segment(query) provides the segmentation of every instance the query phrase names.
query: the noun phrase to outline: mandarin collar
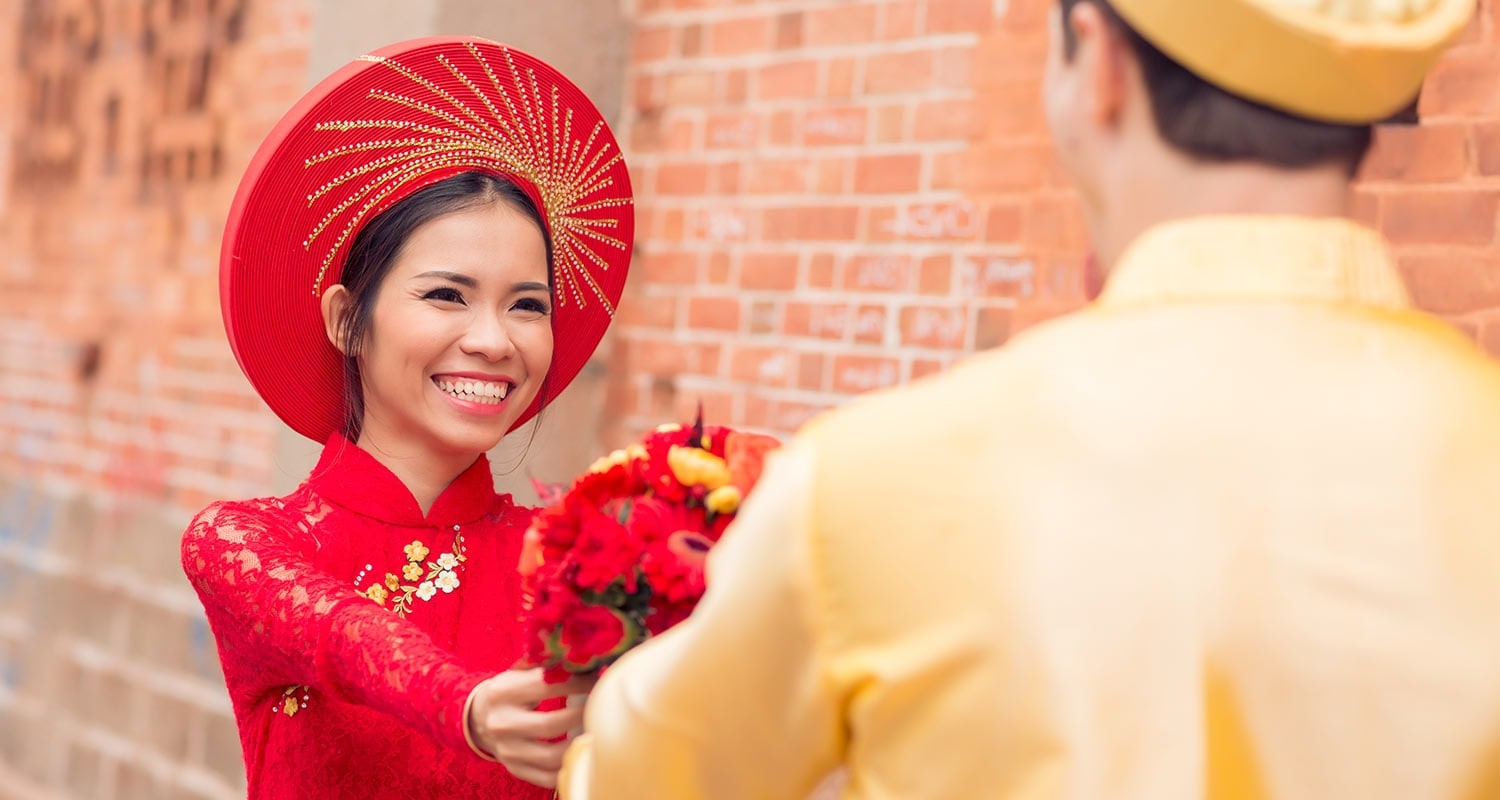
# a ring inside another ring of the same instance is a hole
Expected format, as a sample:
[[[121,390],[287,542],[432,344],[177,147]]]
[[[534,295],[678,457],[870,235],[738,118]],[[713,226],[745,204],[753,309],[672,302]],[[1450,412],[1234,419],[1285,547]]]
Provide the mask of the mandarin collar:
[[[1097,304],[1104,307],[1195,301],[1294,301],[1408,310],[1412,303],[1384,238],[1370,228],[1346,219],[1268,215],[1198,216],[1163,224],[1148,230],[1127,248],[1107,282]]]
[[[391,524],[412,527],[463,525],[474,522],[492,511],[508,498],[496,494],[487,457],[482,454],[442,492],[424,517],[414,496],[398,477],[371,455],[336,432],[327,441],[317,464],[307,483],[311,489],[331,502],[352,512]]]

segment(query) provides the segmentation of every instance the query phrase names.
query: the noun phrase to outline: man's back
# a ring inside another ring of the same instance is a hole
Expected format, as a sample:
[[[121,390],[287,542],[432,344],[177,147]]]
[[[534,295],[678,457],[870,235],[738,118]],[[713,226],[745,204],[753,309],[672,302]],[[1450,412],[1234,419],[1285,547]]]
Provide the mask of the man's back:
[[[860,402],[813,428],[816,461],[810,526],[826,579],[827,618],[836,622],[827,670],[846,688],[858,797],[1399,799],[1500,797],[1500,784],[1483,785],[1482,761],[1500,754],[1500,371],[1458,334],[1402,308],[1405,297],[1374,236],[1306,264],[1304,233],[1344,222],[1192,222],[1174,233],[1224,244],[1218,262],[1180,263],[1181,239],[1143,245],[1098,307],[1036,332],[919,387]],[[1245,235],[1265,245],[1236,253],[1236,239]]]

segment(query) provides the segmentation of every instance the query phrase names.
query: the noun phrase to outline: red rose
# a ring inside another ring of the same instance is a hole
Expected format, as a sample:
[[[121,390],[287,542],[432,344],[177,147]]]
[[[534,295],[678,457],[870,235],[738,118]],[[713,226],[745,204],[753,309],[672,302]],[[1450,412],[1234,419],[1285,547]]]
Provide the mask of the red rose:
[[[578,587],[602,593],[618,580],[622,582],[627,592],[634,592],[636,585],[637,567],[641,554],[641,546],[636,536],[612,516],[595,509],[588,509],[583,512],[578,536],[568,555],[568,561],[575,569],[573,580]]]
[[[702,534],[694,531],[681,530],[671,534],[664,540],[652,543],[647,549],[641,565],[642,572],[653,592],[653,596],[668,604],[690,601],[696,602],[704,593],[706,557],[713,545],[712,541]]]
[[[624,615],[610,608],[596,605],[585,605],[573,611],[558,629],[555,638],[556,650],[561,656],[562,666],[572,672],[582,673],[600,668],[639,642],[641,635],[639,628]]]

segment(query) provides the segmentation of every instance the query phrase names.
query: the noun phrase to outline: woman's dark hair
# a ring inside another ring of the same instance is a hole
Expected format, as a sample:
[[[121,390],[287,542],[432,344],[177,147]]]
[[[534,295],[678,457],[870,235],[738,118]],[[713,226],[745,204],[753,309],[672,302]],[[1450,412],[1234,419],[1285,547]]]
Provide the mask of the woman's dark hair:
[[[553,244],[542,216],[531,197],[512,181],[494,174],[472,171],[459,174],[418,190],[375,217],[359,231],[351,244],[341,276],[341,282],[349,295],[349,303],[337,330],[343,352],[343,378],[345,398],[344,435],[352,441],[359,436],[364,414],[363,396],[358,357],[371,323],[374,304],[384,280],[412,234],[423,225],[445,215],[500,203],[524,214],[536,224],[545,242],[549,286],[553,285]],[[550,370],[542,383],[539,396],[543,406],[550,398]]]
[[[1329,163],[1342,163],[1352,175],[1368,150],[1372,140],[1372,126],[1326,123],[1295,116],[1224,91],[1194,74],[1147,41],[1119,16],[1108,0],[1059,0],[1063,23],[1064,58],[1072,60],[1078,42],[1067,18],[1080,2],[1092,2],[1112,25],[1123,33],[1141,67],[1158,132],[1169,145],[1195,159],[1212,162],[1249,161],[1285,168],[1300,168]]]

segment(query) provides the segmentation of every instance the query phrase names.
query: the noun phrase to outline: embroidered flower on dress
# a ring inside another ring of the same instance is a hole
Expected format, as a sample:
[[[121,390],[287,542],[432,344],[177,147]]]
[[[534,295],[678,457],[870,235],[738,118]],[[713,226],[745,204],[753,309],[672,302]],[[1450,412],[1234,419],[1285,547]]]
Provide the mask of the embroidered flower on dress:
[[[440,553],[436,559],[423,563],[432,550],[420,541],[415,541],[402,548],[408,563],[401,568],[400,575],[388,572],[383,581],[358,592],[384,607],[387,600],[391,601],[389,608],[398,616],[404,617],[412,611],[414,600],[428,602],[440,591],[451,594],[461,583],[458,572],[467,560],[464,551],[462,534],[455,525],[455,537],[452,552]],[[365,573],[363,570],[355,580],[356,590],[364,579]]]

